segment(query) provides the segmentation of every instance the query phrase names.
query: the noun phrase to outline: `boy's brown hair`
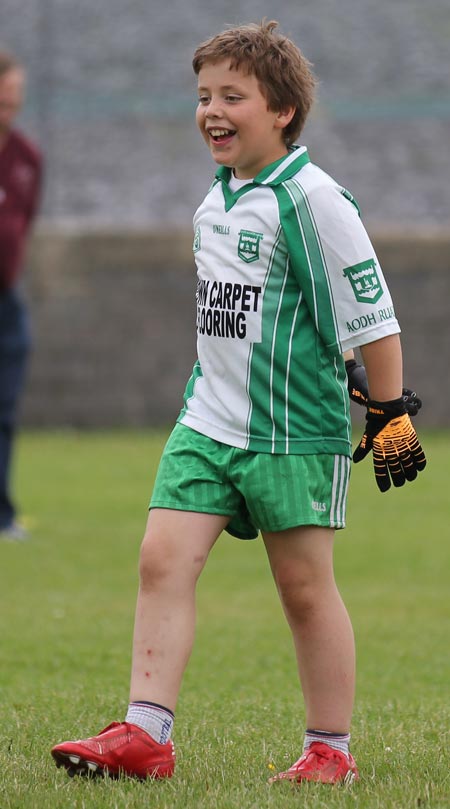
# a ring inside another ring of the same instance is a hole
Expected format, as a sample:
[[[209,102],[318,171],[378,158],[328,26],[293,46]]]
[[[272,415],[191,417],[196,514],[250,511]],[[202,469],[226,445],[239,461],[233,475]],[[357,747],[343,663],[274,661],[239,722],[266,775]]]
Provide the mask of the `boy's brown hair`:
[[[298,48],[289,38],[275,31],[278,26],[278,22],[264,20],[259,24],[249,24],[227,29],[199,45],[195,51],[192,64],[195,74],[199,73],[204,64],[229,60],[231,69],[242,69],[255,76],[259,82],[261,90],[267,101],[269,109],[278,112],[294,106],[296,111],[291,121],[283,130],[283,139],[287,145],[291,145],[297,138],[302,130],[314,99],[316,80],[312,72],[311,65]]]

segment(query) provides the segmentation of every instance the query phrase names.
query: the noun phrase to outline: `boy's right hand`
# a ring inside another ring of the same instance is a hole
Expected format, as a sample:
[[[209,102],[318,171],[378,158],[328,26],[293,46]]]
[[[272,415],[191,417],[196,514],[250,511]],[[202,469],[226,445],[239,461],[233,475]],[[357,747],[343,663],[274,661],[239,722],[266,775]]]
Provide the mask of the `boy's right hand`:
[[[375,476],[378,487],[383,492],[388,490],[391,485],[391,478],[395,487],[403,486],[406,480],[412,481],[417,477],[417,473],[426,467],[426,458],[408,414],[403,396],[398,399],[386,402],[377,402],[370,399],[367,404],[366,427],[365,432],[353,455],[354,462],[359,463],[372,450]]]

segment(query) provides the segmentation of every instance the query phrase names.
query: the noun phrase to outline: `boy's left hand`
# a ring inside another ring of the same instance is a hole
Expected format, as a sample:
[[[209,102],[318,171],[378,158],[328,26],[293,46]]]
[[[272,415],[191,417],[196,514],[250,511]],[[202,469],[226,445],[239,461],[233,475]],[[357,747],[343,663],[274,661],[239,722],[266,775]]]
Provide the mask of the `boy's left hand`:
[[[367,407],[367,403],[369,400],[369,386],[367,380],[366,369],[355,360],[346,360],[345,365],[345,370],[347,371],[348,393],[353,402]],[[418,397],[417,393],[409,388],[403,388],[402,394],[408,416],[416,416],[422,406],[422,400]]]
[[[355,402],[363,406],[367,406],[369,399],[368,382],[365,367],[352,359],[345,362],[348,381],[348,390],[350,398]],[[406,411],[409,416],[416,416],[422,405],[422,401],[413,390],[407,388],[403,388],[402,395],[406,407]]]
[[[366,427],[365,432],[353,456],[354,463],[359,463],[372,449],[375,476],[379,489],[383,492],[388,490],[391,485],[391,478],[395,487],[403,486],[406,480],[412,481],[417,477],[417,473],[426,467],[426,458],[408,414],[403,396],[398,399],[386,402],[377,402],[370,399],[367,404]]]

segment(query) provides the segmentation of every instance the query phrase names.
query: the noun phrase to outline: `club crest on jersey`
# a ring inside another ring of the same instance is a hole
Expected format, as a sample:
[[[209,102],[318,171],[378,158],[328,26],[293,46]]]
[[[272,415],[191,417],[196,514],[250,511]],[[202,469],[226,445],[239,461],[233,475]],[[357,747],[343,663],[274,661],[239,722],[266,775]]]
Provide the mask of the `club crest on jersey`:
[[[247,230],[241,230],[239,233],[238,252],[238,256],[247,263],[250,263],[259,259],[259,243],[263,238],[263,234]]]
[[[372,304],[378,301],[384,292],[379,279],[374,258],[349,267],[343,270],[343,275],[348,278],[351,284],[355,297],[358,302]]]
[[[193,252],[195,253],[199,251],[201,247],[201,230],[199,226],[195,231],[193,245]]]

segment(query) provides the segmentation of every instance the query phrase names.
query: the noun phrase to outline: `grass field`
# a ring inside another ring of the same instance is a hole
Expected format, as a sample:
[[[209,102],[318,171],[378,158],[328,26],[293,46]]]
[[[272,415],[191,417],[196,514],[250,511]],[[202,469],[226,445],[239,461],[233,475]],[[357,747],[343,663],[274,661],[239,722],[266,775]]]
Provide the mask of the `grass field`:
[[[165,434],[152,432],[68,433],[26,433],[21,436],[16,466],[16,487],[24,504],[33,539],[27,543],[0,543],[0,809],[138,809],[270,809],[356,807],[365,809],[447,809],[450,805],[449,746],[450,649],[449,636],[450,600],[449,486],[450,433],[421,435],[430,463],[417,482],[381,496],[374,486],[370,459],[353,470],[347,530],[339,534],[336,547],[336,574],[355,627],[358,653],[358,685],[351,746],[361,772],[361,781],[347,789],[311,784],[296,788],[286,783],[268,787],[269,774],[292,763],[299,755],[303,732],[303,712],[290,641],[260,541],[243,543],[224,535],[214,549],[198,589],[198,634],[179,702],[175,732],[178,763],[175,777],[167,782],[143,784],[129,780],[72,780],[54,766],[48,751],[55,742],[94,733],[114,719],[122,719],[126,708],[139,546],[146,518],[146,507]]]

